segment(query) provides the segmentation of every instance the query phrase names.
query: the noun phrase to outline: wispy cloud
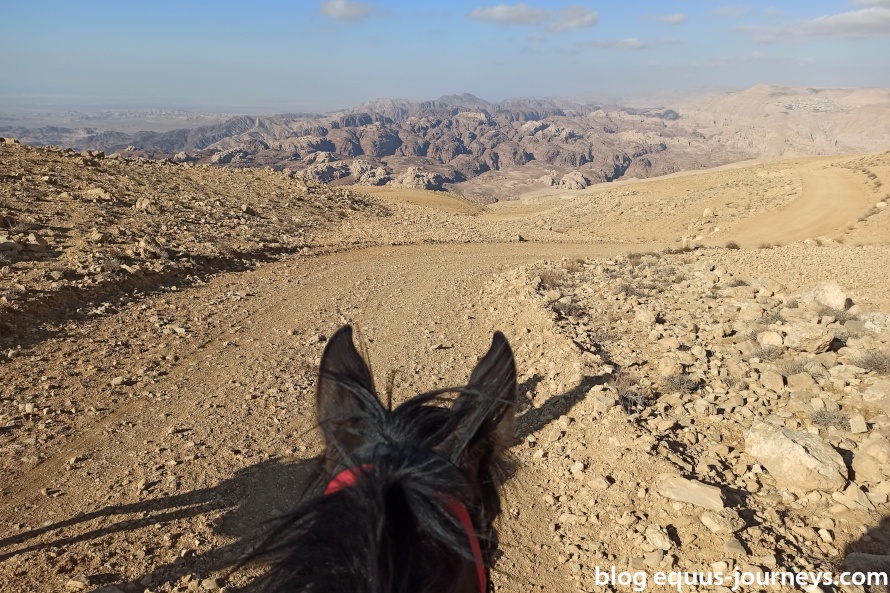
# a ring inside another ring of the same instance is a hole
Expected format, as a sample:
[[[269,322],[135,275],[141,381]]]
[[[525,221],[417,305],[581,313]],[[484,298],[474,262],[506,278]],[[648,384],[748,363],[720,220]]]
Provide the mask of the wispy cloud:
[[[890,0],[854,0],[854,4],[858,5],[869,6],[890,6]]]
[[[512,5],[501,4],[493,6],[476,8],[467,15],[470,19],[494,22],[507,25],[536,25],[552,17],[548,11],[534,8],[524,3],[519,3]]]
[[[877,6],[856,11],[826,16],[796,23],[795,28],[800,35],[811,36],[869,37],[871,36],[890,35],[890,9]]]
[[[504,25],[538,26],[549,22],[548,29],[552,31],[563,31],[593,27],[598,23],[598,13],[581,5],[567,5],[556,11],[535,8],[524,3],[519,3],[511,5],[503,4],[476,8],[466,15],[469,19],[498,23]]]
[[[735,29],[752,34],[757,43],[773,43],[778,41],[798,38],[819,37],[828,37],[863,38],[881,36],[890,36],[890,9],[876,6],[855,11],[824,16],[812,19],[785,23],[777,26],[765,27],[746,24],[739,24]]]
[[[558,19],[551,25],[551,29],[555,31],[560,31],[593,27],[598,23],[598,13],[580,5],[570,5],[562,8],[559,13]]]
[[[749,7],[747,5],[739,4],[728,4],[726,5],[718,6],[712,11],[717,17],[728,19],[738,19],[745,15],[749,11]]]
[[[624,50],[637,50],[644,49],[646,46],[644,42],[637,38],[624,38],[626,39],[614,40],[591,40],[583,43],[582,45],[591,47]]]
[[[368,18],[374,14],[375,10],[373,6],[364,2],[357,1],[351,2],[347,0],[325,0],[321,4],[319,9],[321,13],[333,18],[340,20],[356,21]]]
[[[678,25],[687,22],[687,16],[682,13],[672,13],[674,14],[660,15],[657,19],[666,24],[673,25]]]

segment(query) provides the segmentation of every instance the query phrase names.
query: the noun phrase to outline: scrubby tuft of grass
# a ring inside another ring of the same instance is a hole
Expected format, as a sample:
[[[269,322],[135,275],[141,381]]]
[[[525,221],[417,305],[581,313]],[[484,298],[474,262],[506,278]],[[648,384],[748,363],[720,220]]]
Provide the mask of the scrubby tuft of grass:
[[[567,317],[581,317],[586,313],[585,309],[576,303],[572,302],[568,303],[563,303],[557,302],[552,305],[553,310]]]
[[[631,414],[641,411],[646,408],[649,402],[649,398],[645,391],[640,388],[638,378],[625,372],[619,372],[614,378],[612,383],[617,392],[619,402],[626,414]]]
[[[545,270],[539,273],[540,281],[540,286],[546,290],[550,290],[559,287],[565,283],[567,275],[564,270]]]
[[[846,415],[839,411],[834,411],[820,410],[813,413],[811,417],[812,422],[818,426],[829,427],[833,426],[838,429],[847,431],[850,430],[849,419]]]
[[[646,293],[635,285],[628,282],[624,282],[619,285],[617,292],[618,294],[622,294],[626,296],[644,297],[648,295]]]
[[[890,374],[890,352],[877,350],[864,353],[854,358],[852,362],[856,366],[872,372],[883,374]]]
[[[732,241],[727,242],[725,246],[727,249],[731,249],[735,250],[740,249],[740,247],[737,242],[730,240]]]
[[[820,315],[834,317],[836,321],[843,323],[847,321],[857,320],[860,318],[856,314],[842,308],[828,307],[824,307],[819,312]]]
[[[758,344],[753,353],[753,356],[762,360],[769,361],[778,359],[784,351],[783,347],[772,345],[762,345]]]
[[[742,279],[737,278],[733,280],[727,285],[732,288],[734,287],[749,286],[748,282]]]
[[[677,392],[686,394],[690,394],[696,391],[700,388],[700,382],[684,373],[683,373],[666,376],[664,382],[666,389],[672,392]]]

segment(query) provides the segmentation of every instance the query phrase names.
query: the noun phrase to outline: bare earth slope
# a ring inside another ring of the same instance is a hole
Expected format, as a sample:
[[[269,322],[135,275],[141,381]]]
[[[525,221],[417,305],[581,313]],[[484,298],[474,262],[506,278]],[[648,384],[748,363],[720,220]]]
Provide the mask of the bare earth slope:
[[[0,427],[0,591],[129,591],[247,590],[259,566],[229,573],[227,566],[252,545],[260,522],[286,511],[300,497],[321,446],[313,417],[315,371],[326,337],[344,322],[357,325],[379,383],[393,369],[396,401],[422,390],[463,383],[496,328],[505,332],[516,350],[524,405],[518,423],[517,472],[506,484],[503,549],[494,577],[499,592],[594,590],[594,566],[644,570],[827,569],[850,552],[877,553],[887,537],[889,478],[870,460],[890,431],[881,371],[855,366],[863,352],[890,348],[888,278],[886,183],[890,183],[890,154],[779,161],[549,196],[486,208],[415,190],[363,196],[347,189],[316,188],[274,172],[237,173],[173,165],[74,157],[0,144],[1,288]],[[769,462],[754,458],[744,435],[759,421],[779,418],[784,428],[816,435],[854,461],[855,482],[803,491],[776,481]],[[662,495],[662,473],[696,478],[722,491],[722,509],[709,509]],[[833,279],[857,302],[849,321],[839,320],[801,290]],[[628,416],[619,405],[618,369],[636,376],[638,392],[654,396],[647,407]],[[806,333],[836,344],[826,353],[786,338]],[[90,190],[124,178],[131,180],[108,200]],[[818,410],[838,410],[847,423],[817,424]],[[755,349],[776,339],[787,342],[773,360]],[[695,390],[667,381],[675,367],[697,383]],[[682,252],[683,236],[711,247]],[[94,228],[113,243],[90,242]],[[168,256],[153,254],[148,233]],[[147,197],[159,210],[139,210]],[[743,249],[723,248],[732,239]]]

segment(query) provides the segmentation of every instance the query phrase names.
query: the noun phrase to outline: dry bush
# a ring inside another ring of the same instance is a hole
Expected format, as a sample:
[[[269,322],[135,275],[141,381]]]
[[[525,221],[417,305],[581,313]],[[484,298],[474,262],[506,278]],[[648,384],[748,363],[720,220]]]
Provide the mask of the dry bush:
[[[563,270],[545,270],[539,273],[540,281],[540,286],[546,290],[550,290],[561,286],[565,283],[567,276],[566,272]]]
[[[732,280],[728,285],[728,287],[732,288],[734,287],[749,286],[748,282],[742,279],[737,278],[737,279]]]
[[[635,285],[628,282],[622,282],[619,286],[616,292],[618,294],[624,294],[625,296],[644,297],[649,295]]]
[[[626,414],[630,414],[641,411],[646,408],[649,402],[649,398],[643,389],[640,388],[638,378],[622,371],[621,371],[613,378],[612,383],[618,395],[619,402]]]
[[[563,268],[569,273],[575,273],[583,271],[585,262],[584,258],[575,258],[577,259],[567,260],[563,262]]]
[[[755,348],[752,356],[765,361],[770,361],[778,359],[783,354],[784,350],[782,347],[773,345],[764,345],[758,344]]]
[[[671,392],[677,392],[687,394],[695,393],[700,387],[700,381],[691,377],[685,373],[680,373],[678,374],[670,375],[664,378],[664,384],[667,390]]]
[[[846,415],[839,411],[834,411],[820,410],[813,413],[811,417],[812,422],[818,426],[829,427],[833,426],[838,429],[848,431],[850,430],[849,419]]]
[[[736,377],[729,376],[721,378],[729,389],[743,390],[748,388],[748,383],[746,380]]]
[[[3,253],[0,253],[0,268],[6,267],[12,263],[12,259],[7,255]]]
[[[824,307],[819,310],[819,314],[822,316],[829,316],[834,317],[836,321],[843,323],[847,321],[857,320],[860,318],[856,314],[842,308],[828,307]]]
[[[883,374],[890,374],[890,351],[882,351],[876,350],[861,354],[853,359],[853,364],[868,371]]]
[[[768,324],[783,323],[787,320],[777,311],[769,311],[765,312],[761,318],[761,323]]]
[[[567,317],[580,317],[586,314],[586,310],[575,302],[565,303],[555,302],[552,306],[553,310]]]
[[[725,246],[727,249],[731,249],[735,250],[740,249],[740,247],[737,242],[730,240],[732,241],[727,242]]]

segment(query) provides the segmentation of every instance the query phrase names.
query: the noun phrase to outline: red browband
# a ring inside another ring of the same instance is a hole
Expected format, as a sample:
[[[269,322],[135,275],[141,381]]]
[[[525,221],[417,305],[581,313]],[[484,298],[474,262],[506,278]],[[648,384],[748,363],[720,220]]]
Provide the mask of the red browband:
[[[480,593],[487,593],[487,575],[481,552],[481,548],[466,506],[458,500],[448,496],[443,496],[443,502],[448,510],[458,519],[466,531],[475,561]],[[328,495],[347,487],[355,485],[360,471],[366,472],[372,469],[372,464],[364,464],[360,467],[346,469],[335,476],[326,487],[324,494]]]

